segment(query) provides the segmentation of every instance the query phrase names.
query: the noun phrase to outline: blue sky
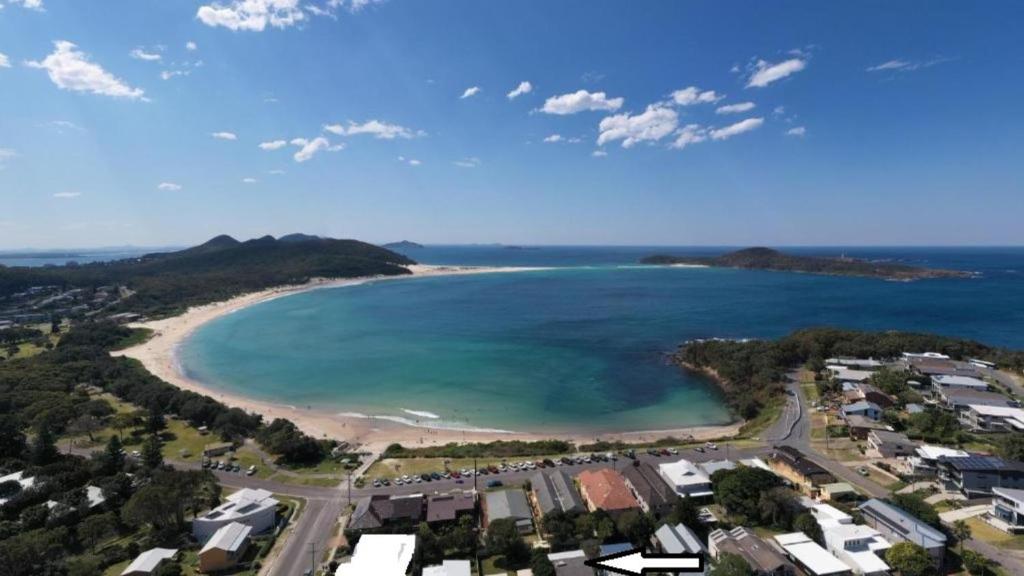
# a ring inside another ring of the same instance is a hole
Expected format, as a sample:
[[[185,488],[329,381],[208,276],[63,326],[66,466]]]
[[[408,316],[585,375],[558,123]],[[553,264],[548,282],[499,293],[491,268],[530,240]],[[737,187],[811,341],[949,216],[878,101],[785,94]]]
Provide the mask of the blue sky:
[[[1024,8],[1020,2],[839,2],[304,0],[103,0],[102,5],[78,0],[0,0],[0,248],[189,244],[225,232],[241,238],[298,231],[381,242],[404,238],[430,243],[798,245],[1023,244],[1024,50],[1019,40]]]

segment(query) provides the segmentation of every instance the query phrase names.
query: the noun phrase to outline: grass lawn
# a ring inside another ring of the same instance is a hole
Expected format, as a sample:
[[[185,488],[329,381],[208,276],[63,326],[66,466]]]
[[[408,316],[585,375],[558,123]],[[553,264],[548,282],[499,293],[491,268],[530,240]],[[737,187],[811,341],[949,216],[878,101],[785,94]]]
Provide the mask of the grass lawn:
[[[756,417],[748,421],[740,428],[738,436],[748,438],[755,437],[775,422],[779,418],[786,403],[787,396],[779,398],[767,405],[763,407]]]
[[[293,476],[280,473],[274,473],[269,476],[270,480],[284,484],[300,486],[331,487],[337,486],[344,478],[327,477]]]
[[[365,476],[371,479],[385,477],[392,480],[395,476],[409,475],[419,475],[433,472],[444,473],[446,458],[402,458],[400,459],[383,459],[376,462],[369,468]],[[474,459],[469,458],[465,459],[448,459],[448,470],[460,470],[474,467]],[[534,461],[547,459],[556,460],[566,455],[546,455],[517,458],[509,458],[505,461]],[[477,462],[477,467],[502,464],[502,458],[479,458]]]
[[[1024,549],[1024,535],[1013,535],[1005,533],[989,524],[980,518],[975,517],[965,520],[972,530],[972,538],[983,541],[998,547],[1007,549],[1020,550]]]

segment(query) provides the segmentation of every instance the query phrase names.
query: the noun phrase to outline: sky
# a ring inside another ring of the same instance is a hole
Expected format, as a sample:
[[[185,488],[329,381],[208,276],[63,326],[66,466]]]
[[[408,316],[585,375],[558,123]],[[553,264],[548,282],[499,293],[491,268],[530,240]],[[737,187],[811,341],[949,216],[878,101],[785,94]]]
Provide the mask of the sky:
[[[405,239],[426,243],[725,245],[1024,245],[1024,74],[1024,3],[1005,1],[809,2],[794,1],[146,0],[78,0],[0,0],[0,249],[194,244],[224,232],[240,238],[300,232],[381,242]]]

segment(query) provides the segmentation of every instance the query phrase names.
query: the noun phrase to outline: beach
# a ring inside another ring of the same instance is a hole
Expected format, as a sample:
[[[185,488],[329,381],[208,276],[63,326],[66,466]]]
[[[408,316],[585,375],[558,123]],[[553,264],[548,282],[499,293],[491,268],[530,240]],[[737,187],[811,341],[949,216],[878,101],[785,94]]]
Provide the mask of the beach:
[[[312,408],[305,409],[247,398],[241,395],[223,392],[210,385],[185,375],[177,359],[177,348],[198,328],[220,317],[259,303],[312,290],[350,286],[379,281],[399,281],[405,278],[465,274],[510,273],[544,269],[539,267],[507,267],[414,265],[408,267],[412,274],[403,276],[343,279],[338,280],[320,279],[298,286],[281,287],[244,295],[222,302],[192,308],[179,316],[131,325],[153,330],[152,338],[140,345],[113,354],[138,359],[149,371],[163,380],[181,388],[212,397],[227,405],[262,415],[267,421],[284,417],[312,436],[346,441],[378,454],[393,442],[412,447],[447,444],[453,442],[488,442],[496,440],[519,440],[528,441],[558,438],[581,444],[598,440],[632,442],[645,442],[669,436],[680,438],[715,439],[735,435],[741,426],[741,422],[723,426],[703,426],[667,430],[593,434],[509,432],[431,428],[429,417],[415,419],[415,425],[354,414],[340,414]]]

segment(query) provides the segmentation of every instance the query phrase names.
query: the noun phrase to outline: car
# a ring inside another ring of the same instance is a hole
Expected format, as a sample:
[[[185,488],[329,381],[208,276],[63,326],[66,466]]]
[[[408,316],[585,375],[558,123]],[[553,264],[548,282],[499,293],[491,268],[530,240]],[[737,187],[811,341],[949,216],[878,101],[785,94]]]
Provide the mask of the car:
[[[202,468],[206,469],[210,468],[211,464],[212,463],[208,460],[204,459],[202,462]]]
[[[220,461],[218,461],[216,467],[219,470],[224,470],[226,466],[224,462]]]
[[[391,485],[390,481],[386,478],[385,478],[380,482],[386,487]]]
[[[423,481],[428,482],[432,481],[433,477],[429,474],[424,473],[420,475],[420,477]]]
[[[865,476],[869,476],[869,471],[866,467],[862,466],[857,470],[860,475]]]
[[[499,468],[495,465],[491,465],[487,468],[489,472],[493,474],[497,474],[499,472]]]
[[[488,469],[489,468],[483,467],[476,471],[477,476],[478,475],[487,475],[490,473]]]
[[[543,462],[545,466],[549,467],[553,467],[555,466],[555,462],[550,459],[544,459]]]
[[[421,477],[419,476],[417,476],[413,478],[414,483],[422,483],[423,481]]]
[[[668,451],[673,455],[677,455],[679,454],[679,450],[675,448],[669,448]]]
[[[458,471],[454,471],[451,473],[451,477],[457,479],[461,478],[462,474],[462,473]]]
[[[702,453],[706,452],[705,451],[704,447],[698,446],[693,449],[697,452]]]
[[[456,479],[455,482],[457,484],[464,484],[464,480],[460,479]]]
[[[131,456],[137,458],[141,457],[141,452],[137,450],[134,450],[131,452]]]
[[[570,458],[566,457],[561,457],[560,462],[564,465],[571,465],[574,463],[573,462]]]
[[[451,477],[453,476],[449,473],[447,472],[443,474],[442,473],[442,478],[446,480],[453,478]]]
[[[375,479],[372,484],[374,488],[380,488],[382,485],[380,481],[381,480]]]
[[[662,456],[669,456],[672,454],[666,449],[661,449],[660,453],[661,453]]]
[[[406,475],[404,475],[403,474],[402,479],[405,483],[410,483],[411,479],[410,476]]]
[[[494,488],[503,486],[503,483],[499,480],[491,480],[487,482],[487,487],[490,488]]]
[[[652,448],[647,450],[647,453],[652,456],[656,456],[654,457],[660,456],[660,452],[657,450]]]
[[[442,475],[440,473],[436,472],[432,472],[430,475],[432,480],[433,480],[437,481],[442,479]]]
[[[613,461],[611,462],[617,461],[617,457],[613,452],[609,452],[605,454],[605,457],[606,461]]]
[[[396,486],[400,486],[404,485],[404,481],[400,478],[395,478],[394,483]]]

